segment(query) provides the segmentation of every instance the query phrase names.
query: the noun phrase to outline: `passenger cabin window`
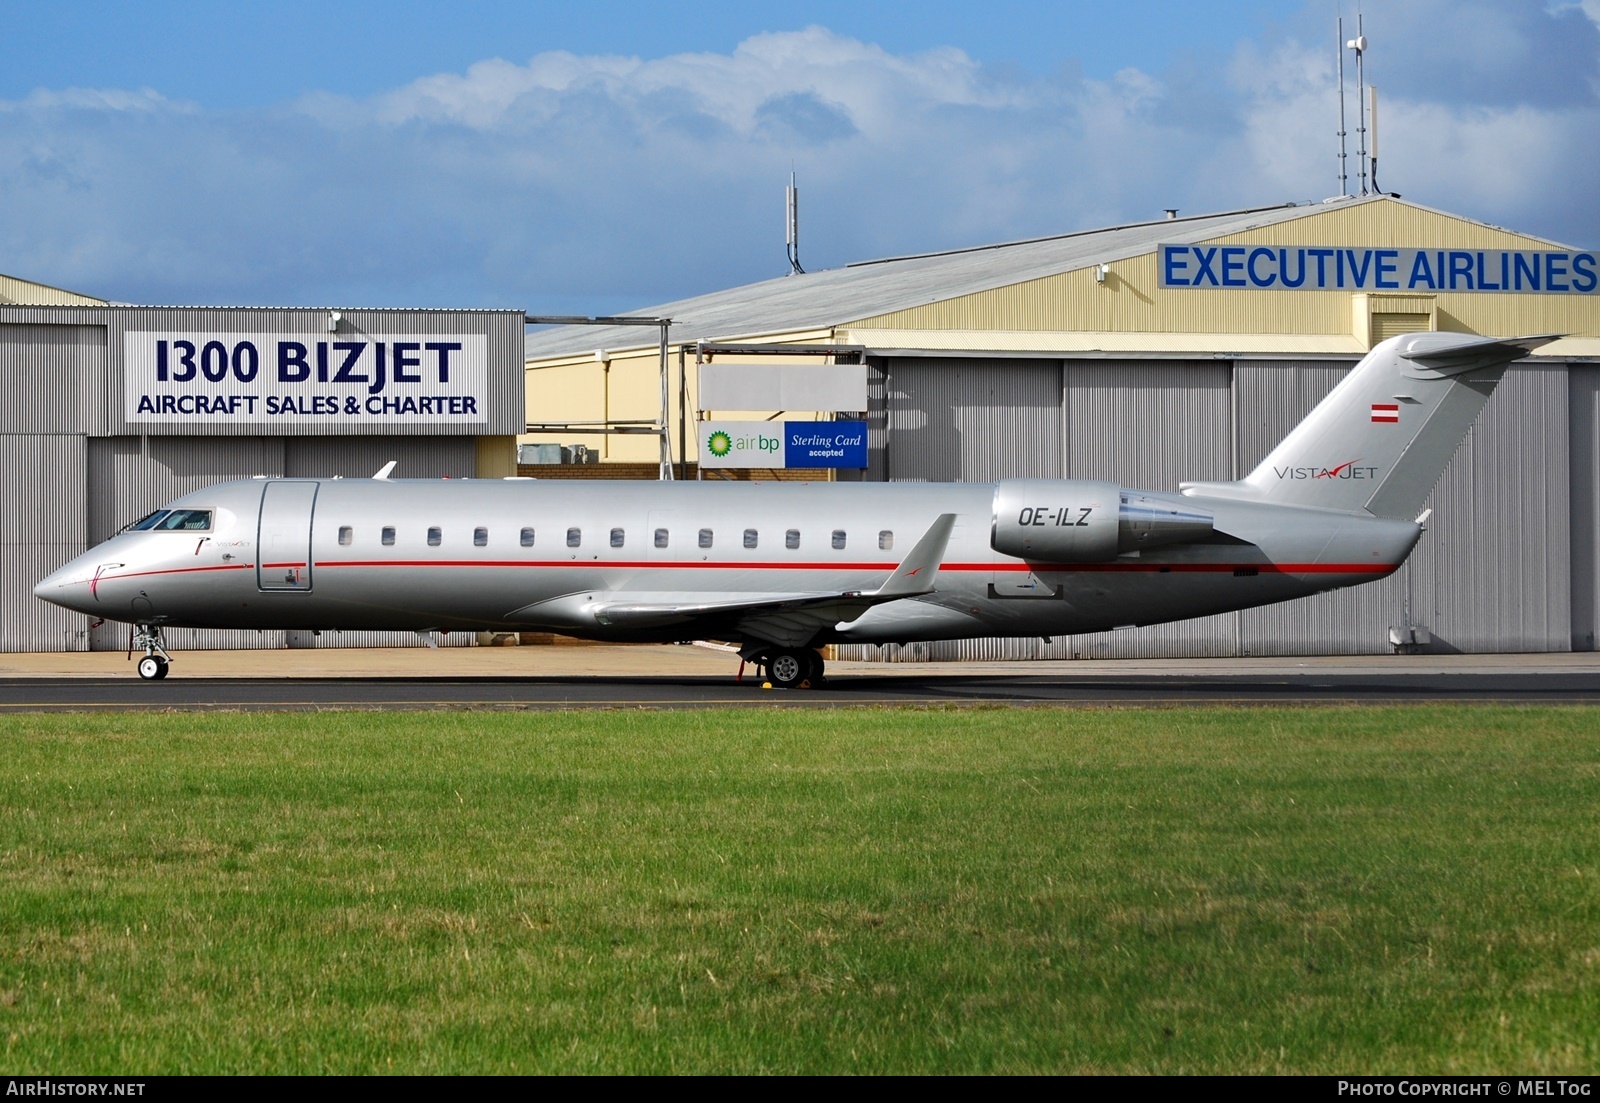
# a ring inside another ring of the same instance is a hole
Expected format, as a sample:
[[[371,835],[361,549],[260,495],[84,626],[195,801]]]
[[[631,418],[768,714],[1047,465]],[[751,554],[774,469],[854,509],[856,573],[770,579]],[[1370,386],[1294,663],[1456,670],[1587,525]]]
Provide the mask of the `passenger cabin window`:
[[[473,542],[475,547],[483,547],[487,545],[488,541],[488,529],[485,527],[476,527],[474,530]]]
[[[624,528],[611,528],[609,542],[611,547],[616,548],[620,548],[624,546],[625,542],[625,533]]]
[[[150,527],[158,531],[207,531],[211,528],[212,514],[210,510],[172,510]]]
[[[435,547],[440,546],[442,541],[442,532],[440,527],[430,527],[427,531],[427,545]]]
[[[755,529],[746,529],[743,533],[743,546],[747,549],[755,549],[758,545],[758,531]]]
[[[533,547],[535,542],[535,529],[531,527],[523,527],[520,532],[520,546],[525,547]]]
[[[667,548],[669,545],[669,531],[665,528],[657,528],[654,532],[654,546],[657,548]]]
[[[702,549],[710,549],[713,545],[713,530],[709,528],[701,528],[698,533],[698,547]]]
[[[799,548],[800,544],[800,532],[796,529],[788,529],[785,535],[785,547],[789,550],[794,550]]]
[[[385,546],[392,546],[395,544],[396,532],[394,526],[384,526],[381,531],[381,543]]]
[[[567,530],[566,539],[566,545],[571,548],[575,548],[581,546],[581,529],[577,527],[572,527]]]
[[[338,543],[342,546],[350,546],[353,542],[353,528],[350,526],[341,526],[338,531]]]
[[[846,546],[846,530],[833,530],[831,538],[831,545],[834,550],[843,550]]]
[[[879,549],[885,551],[893,549],[894,543],[894,534],[892,530],[882,530],[879,532],[878,543]]]

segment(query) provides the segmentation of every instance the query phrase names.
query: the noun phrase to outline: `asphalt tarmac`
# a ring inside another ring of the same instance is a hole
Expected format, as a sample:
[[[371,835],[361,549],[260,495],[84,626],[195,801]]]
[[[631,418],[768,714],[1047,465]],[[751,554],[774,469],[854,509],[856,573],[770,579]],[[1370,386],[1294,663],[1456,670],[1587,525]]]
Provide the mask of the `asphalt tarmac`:
[[[1529,704],[1600,704],[1600,654],[1476,655],[890,664],[832,662],[822,688],[786,692],[766,688],[752,667],[739,682],[737,655],[702,647],[566,647],[180,652],[166,681],[143,682],[123,655],[110,653],[0,655],[0,712],[81,710],[568,709],[603,708],[929,706],[1167,706],[1202,703],[1252,706],[1446,702]]]

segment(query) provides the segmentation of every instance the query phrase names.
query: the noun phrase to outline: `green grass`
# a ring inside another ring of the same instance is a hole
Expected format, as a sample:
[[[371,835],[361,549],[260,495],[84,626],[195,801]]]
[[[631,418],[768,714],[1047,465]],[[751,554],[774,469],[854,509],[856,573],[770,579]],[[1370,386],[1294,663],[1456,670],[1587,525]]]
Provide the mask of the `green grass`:
[[[0,1052],[14,1073],[706,1071],[1594,1072],[1600,1060],[1600,714],[1595,709],[1434,708],[1051,710],[0,716]]]

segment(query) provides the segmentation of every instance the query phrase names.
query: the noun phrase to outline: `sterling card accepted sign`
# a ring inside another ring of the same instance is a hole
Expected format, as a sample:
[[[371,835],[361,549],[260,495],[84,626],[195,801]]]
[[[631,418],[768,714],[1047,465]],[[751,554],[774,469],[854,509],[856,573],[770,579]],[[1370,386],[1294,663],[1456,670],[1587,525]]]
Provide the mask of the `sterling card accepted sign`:
[[[862,421],[804,422],[746,422],[709,421],[697,423],[700,467],[707,468],[845,468],[863,469],[867,466],[866,423]]]

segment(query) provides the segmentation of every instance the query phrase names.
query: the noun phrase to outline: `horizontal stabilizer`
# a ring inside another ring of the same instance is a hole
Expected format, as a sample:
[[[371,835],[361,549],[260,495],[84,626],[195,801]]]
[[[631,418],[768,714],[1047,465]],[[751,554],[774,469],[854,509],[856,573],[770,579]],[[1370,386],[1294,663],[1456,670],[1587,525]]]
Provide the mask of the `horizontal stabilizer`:
[[[1497,367],[1531,354],[1534,350],[1561,338],[1562,333],[1508,338],[1488,339],[1475,335],[1462,334],[1453,342],[1437,342],[1399,352],[1400,357],[1444,375],[1453,375],[1483,367]]]

